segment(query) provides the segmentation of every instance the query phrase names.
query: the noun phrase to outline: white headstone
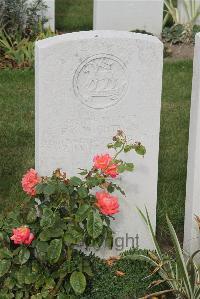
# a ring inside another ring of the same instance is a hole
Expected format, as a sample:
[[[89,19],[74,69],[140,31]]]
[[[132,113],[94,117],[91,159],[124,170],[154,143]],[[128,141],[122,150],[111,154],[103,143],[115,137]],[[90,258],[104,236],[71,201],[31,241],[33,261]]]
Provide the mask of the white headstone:
[[[196,10],[200,11],[200,0],[182,0],[178,0],[178,4],[177,5],[180,17],[180,22],[183,23],[187,23],[189,20],[187,12],[185,8],[185,2],[188,6],[192,8],[189,10],[190,15],[193,13],[191,12]],[[196,19],[195,24],[200,24],[200,16]],[[192,4],[194,6],[189,6]]]
[[[192,95],[191,102],[190,127],[189,134],[188,162],[187,173],[186,195],[185,214],[184,241],[184,247],[185,251],[191,254],[196,250],[200,248],[200,232],[197,224],[195,221],[195,215],[200,216],[200,34],[197,34],[196,37],[195,50],[194,54],[193,73]]]
[[[127,161],[135,161],[135,172],[126,174],[117,181],[125,190],[128,197],[120,199],[121,210],[113,223],[113,227],[116,234],[113,253],[108,251],[106,255],[117,253],[119,249],[127,249],[133,245],[137,246],[137,234],[139,238],[139,246],[145,248],[153,248],[147,228],[136,210],[136,205],[142,209],[147,205],[154,228],[156,224],[157,183],[159,140],[160,118],[163,51],[162,43],[155,37],[127,32],[107,31],[92,31],[67,34],[36,42],[36,168],[41,175],[48,175],[59,166],[71,176],[78,173],[78,167],[89,169],[92,165],[92,159],[95,154],[107,152],[106,146],[119,128],[125,131],[128,137],[145,144],[147,151],[145,158],[138,157],[132,153],[126,156]],[[120,245],[123,241],[124,245]]]
[[[48,21],[46,25],[47,26],[49,26],[54,33],[55,29],[55,0],[45,0],[45,2],[47,6],[47,10],[45,14],[48,19]]]
[[[162,33],[163,11],[163,0],[94,0],[94,11],[93,24],[94,30],[124,30],[129,31],[138,29],[141,30],[145,30],[158,36]]]
[[[48,21],[45,25],[45,27],[50,27],[50,28],[54,33],[55,29],[55,0],[43,0],[44,3],[47,7],[44,12],[43,10],[40,14],[48,19]],[[28,4],[29,3],[33,2],[33,0],[28,0]]]

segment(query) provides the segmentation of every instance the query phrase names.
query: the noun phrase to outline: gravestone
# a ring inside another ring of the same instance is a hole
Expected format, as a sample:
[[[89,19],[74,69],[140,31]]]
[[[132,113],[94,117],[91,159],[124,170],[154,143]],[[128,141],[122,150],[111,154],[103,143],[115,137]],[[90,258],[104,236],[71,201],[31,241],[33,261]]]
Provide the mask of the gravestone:
[[[44,17],[48,19],[47,24],[46,22],[45,27],[50,27],[50,28],[54,33],[55,29],[55,0],[43,0],[44,4],[48,7],[43,11],[42,10],[40,14]],[[33,0],[28,0],[28,4],[29,3],[33,2]]]
[[[185,10],[185,5],[184,0],[178,0],[178,4],[177,5],[180,16],[180,23],[187,23],[189,21],[186,9]],[[191,0],[186,0],[189,6],[192,2],[193,4],[194,5],[190,7],[194,9],[195,12],[196,8],[199,12],[200,10],[200,0],[196,0],[191,2]],[[196,19],[195,24],[200,24],[200,16]],[[192,10],[189,10],[190,15],[192,12]]]
[[[193,72],[192,94],[191,101],[190,124],[189,136],[188,159],[187,176],[186,193],[185,216],[184,239],[184,247],[185,251],[191,254],[196,250],[200,249],[200,232],[197,224],[195,221],[195,215],[200,216],[200,155],[200,34],[196,34],[194,55]]]
[[[124,30],[129,31],[138,29],[148,31],[158,36],[162,33],[163,11],[163,0],[94,0],[94,5],[93,26],[95,30]]]
[[[46,6],[47,4],[47,9],[45,13],[45,15],[48,19],[48,21],[46,25],[47,26],[49,26],[54,33],[55,29],[55,0],[45,0]]]
[[[146,205],[149,211],[154,229],[156,222],[157,183],[161,95],[163,52],[162,43],[155,37],[127,32],[107,31],[88,31],[90,32],[70,33],[36,42],[36,168],[41,175],[49,175],[57,168],[61,168],[71,176],[78,173],[78,167],[91,169],[93,155],[107,152],[106,147],[118,129],[122,129],[131,140],[140,141],[147,147],[147,153],[143,159],[131,153],[126,156],[126,160],[135,162],[135,172],[126,174],[118,179],[119,183],[126,191],[126,198],[120,197],[120,213],[116,215],[116,219],[113,223],[113,228],[116,234],[113,251],[106,251],[105,255],[115,254],[124,249],[138,245],[143,248],[153,248],[147,228],[136,210],[136,206],[142,208]]]

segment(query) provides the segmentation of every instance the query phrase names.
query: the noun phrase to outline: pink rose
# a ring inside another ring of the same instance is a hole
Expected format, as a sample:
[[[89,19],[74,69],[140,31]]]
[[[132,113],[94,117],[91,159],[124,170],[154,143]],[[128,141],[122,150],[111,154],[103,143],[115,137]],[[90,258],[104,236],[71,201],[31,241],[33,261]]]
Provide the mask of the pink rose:
[[[115,178],[118,174],[117,167],[117,165],[112,162],[112,158],[109,154],[106,154],[102,155],[97,155],[93,158],[94,166],[96,169],[100,169],[104,174],[113,177],[111,178]]]
[[[97,202],[96,200],[96,205],[100,210],[102,214],[107,215],[111,215],[115,214],[119,212],[119,209],[118,198],[115,196],[110,195],[108,192],[103,191],[101,192],[97,192],[96,195]]]
[[[30,245],[34,238],[34,236],[31,232],[29,228],[25,226],[20,227],[15,229],[13,229],[13,234],[10,239],[15,243],[13,244],[19,244]]]
[[[107,167],[104,171],[104,175],[105,174],[112,177],[113,178],[114,178],[119,174],[118,172],[117,165],[115,164],[111,164],[111,165]]]
[[[22,181],[22,187],[25,192],[29,195],[31,196],[35,196],[36,194],[35,186],[39,183],[40,183],[41,179],[38,175],[36,171],[33,169],[31,169],[23,176]]]
[[[102,170],[102,171],[108,167],[112,160],[111,156],[108,154],[102,154],[100,155],[96,155],[93,159],[95,169],[96,168]]]

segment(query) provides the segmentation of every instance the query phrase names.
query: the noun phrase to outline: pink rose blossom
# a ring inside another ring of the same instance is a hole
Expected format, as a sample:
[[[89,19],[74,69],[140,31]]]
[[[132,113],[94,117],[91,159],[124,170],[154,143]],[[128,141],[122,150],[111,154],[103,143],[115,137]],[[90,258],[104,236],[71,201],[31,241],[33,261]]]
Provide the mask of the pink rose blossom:
[[[35,186],[41,181],[41,179],[38,175],[36,171],[33,169],[31,169],[23,176],[22,181],[22,187],[25,192],[29,195],[31,196],[35,196],[36,194]]]
[[[102,170],[102,171],[108,167],[112,160],[112,157],[108,154],[102,154],[100,155],[96,155],[93,159],[95,169],[96,168]]]
[[[114,178],[119,174],[118,172],[117,165],[115,164],[111,164],[111,165],[107,167],[104,171],[104,175],[105,174],[112,177],[113,178]]]
[[[30,230],[28,227],[24,226],[23,226],[15,229],[13,229],[13,234],[10,239],[15,243],[13,244],[19,244],[30,245],[34,238],[33,232],[32,234]]]
[[[97,155],[93,158],[94,166],[96,169],[100,169],[104,174],[113,177],[111,178],[115,178],[118,174],[117,165],[112,162],[112,157],[108,154],[100,154],[102,155]]]
[[[118,198],[115,196],[110,195],[108,192],[103,191],[101,192],[97,192],[96,195],[97,202],[96,200],[96,205],[100,210],[102,214],[107,215],[111,215],[115,214],[119,212],[119,207]]]

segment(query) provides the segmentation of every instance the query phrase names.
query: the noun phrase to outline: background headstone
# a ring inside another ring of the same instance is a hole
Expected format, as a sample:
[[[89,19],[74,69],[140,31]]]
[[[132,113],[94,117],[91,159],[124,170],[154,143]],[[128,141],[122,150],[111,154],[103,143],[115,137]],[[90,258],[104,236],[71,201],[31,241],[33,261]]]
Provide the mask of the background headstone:
[[[41,11],[41,15],[48,19],[48,21],[49,22],[45,23],[45,27],[50,27],[50,28],[54,33],[55,29],[55,0],[44,0],[44,4],[48,7],[47,8],[45,11]],[[29,3],[33,2],[33,0],[28,0],[28,4]]]
[[[188,160],[187,174],[186,195],[185,216],[184,239],[184,247],[185,251],[191,254],[196,250],[200,249],[200,232],[197,224],[195,221],[195,215],[200,216],[200,34],[197,34],[196,37],[194,57],[193,68],[193,73],[192,94],[191,103],[190,124],[189,137]]]
[[[139,246],[145,248],[152,248],[151,238],[145,225],[136,210],[136,206],[143,208],[147,205],[154,228],[156,223],[157,181],[159,141],[161,94],[163,54],[163,44],[155,37],[127,32],[103,31],[84,32],[67,34],[36,42],[36,168],[41,175],[48,175],[59,166],[71,176],[78,173],[78,167],[89,169],[92,165],[92,159],[95,154],[107,152],[106,146],[119,128],[125,131],[128,137],[136,141],[140,141],[147,147],[147,153],[143,159],[131,153],[126,156],[127,161],[134,161],[135,167],[135,172],[126,174],[117,180],[126,192],[127,198],[120,198],[120,212],[113,223],[113,227],[116,234],[113,252],[106,251],[106,255],[117,253],[120,246],[124,250],[136,244],[139,235]]]
[[[181,23],[187,23],[189,19],[188,18],[187,11],[186,13],[184,2],[183,0],[178,0],[178,5],[177,5],[180,16],[180,19]],[[196,8],[200,8],[200,0],[195,0],[195,1],[194,5],[195,3]],[[195,24],[200,24],[200,16],[199,16],[196,21]],[[188,0],[187,0],[188,2],[188,3],[192,1]]]
[[[55,29],[55,0],[45,0],[45,2],[47,6],[48,7],[46,13],[45,11],[45,15],[48,19],[48,20],[47,24],[44,24],[48,27],[49,26],[54,33]]]
[[[163,11],[163,0],[94,0],[94,5],[93,28],[96,30],[124,30],[129,31],[137,29],[141,30],[145,30],[158,36],[162,33]]]

